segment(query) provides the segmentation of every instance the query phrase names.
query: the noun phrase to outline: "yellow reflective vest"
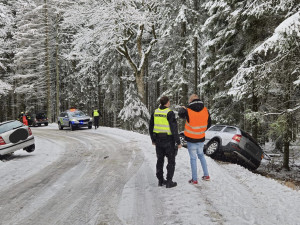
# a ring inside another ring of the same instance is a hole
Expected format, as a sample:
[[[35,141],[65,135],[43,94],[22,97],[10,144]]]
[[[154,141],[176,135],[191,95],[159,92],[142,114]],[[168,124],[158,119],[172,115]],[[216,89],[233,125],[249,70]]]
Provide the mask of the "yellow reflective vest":
[[[168,109],[170,108],[162,109],[159,108],[155,110],[154,115],[154,127],[153,132],[156,133],[167,133],[168,135],[172,135],[171,130],[169,125],[169,121],[167,119],[167,114],[172,110]]]
[[[99,116],[99,114],[98,110],[94,110],[93,114],[94,118],[95,116]]]

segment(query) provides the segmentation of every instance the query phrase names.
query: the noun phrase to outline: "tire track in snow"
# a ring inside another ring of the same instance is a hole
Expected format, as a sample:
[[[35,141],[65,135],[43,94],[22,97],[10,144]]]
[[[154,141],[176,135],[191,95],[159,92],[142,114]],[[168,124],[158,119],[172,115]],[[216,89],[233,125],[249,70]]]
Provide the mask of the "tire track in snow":
[[[116,215],[116,208],[124,186],[127,181],[136,171],[142,163],[143,157],[134,144],[125,144],[113,138],[104,138],[100,135],[82,131],[74,132],[66,132],[63,137],[60,132],[47,130],[36,132],[41,136],[45,138],[53,138],[59,142],[66,142],[69,146],[63,157],[53,164],[26,180],[19,183],[11,188],[11,190],[1,191],[0,196],[2,200],[0,203],[1,214],[1,223],[6,224],[45,224],[45,220],[47,224],[104,224],[109,223],[116,224],[120,224],[120,221]],[[109,159],[102,159],[109,154]],[[129,157],[134,153],[135,157]],[[128,160],[132,160],[129,164]]]

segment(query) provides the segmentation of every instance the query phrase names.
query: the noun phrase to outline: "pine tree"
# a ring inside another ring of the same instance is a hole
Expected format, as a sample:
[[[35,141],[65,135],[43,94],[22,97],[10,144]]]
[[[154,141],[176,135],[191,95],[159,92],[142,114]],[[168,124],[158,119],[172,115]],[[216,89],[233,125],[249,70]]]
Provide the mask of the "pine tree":
[[[131,81],[135,80],[131,77],[128,89],[125,92],[125,97],[124,108],[120,111],[119,116],[124,122],[125,123],[125,127],[129,130],[136,131],[146,131],[148,127],[148,124],[150,117],[148,110],[142,101],[141,101],[134,83]]]

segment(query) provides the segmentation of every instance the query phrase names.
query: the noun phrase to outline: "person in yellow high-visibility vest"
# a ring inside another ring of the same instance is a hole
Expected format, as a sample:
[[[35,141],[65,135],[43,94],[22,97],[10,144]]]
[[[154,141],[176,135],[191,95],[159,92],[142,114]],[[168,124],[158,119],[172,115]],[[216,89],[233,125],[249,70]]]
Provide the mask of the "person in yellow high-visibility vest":
[[[152,142],[156,147],[157,162],[156,167],[156,176],[158,179],[158,186],[166,185],[166,188],[171,188],[177,186],[177,183],[172,181],[175,170],[175,159],[177,152],[177,148],[175,145],[175,141],[180,149],[181,145],[178,133],[178,128],[177,123],[174,112],[169,109],[170,105],[169,97],[163,96],[160,100],[160,107],[152,114],[149,125],[149,131]],[[163,173],[164,161],[165,155],[168,160],[166,181],[164,178]]]
[[[99,118],[101,115],[99,111],[100,110],[95,109],[93,112],[93,116],[95,129],[97,129],[99,126]]]

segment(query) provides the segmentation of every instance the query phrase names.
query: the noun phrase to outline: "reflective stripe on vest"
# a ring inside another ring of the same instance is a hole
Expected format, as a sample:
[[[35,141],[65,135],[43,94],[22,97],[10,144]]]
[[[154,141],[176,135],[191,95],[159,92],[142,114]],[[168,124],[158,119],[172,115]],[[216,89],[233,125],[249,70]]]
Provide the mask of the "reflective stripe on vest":
[[[99,114],[98,110],[94,110],[93,115],[94,116],[99,116]]]
[[[205,132],[207,128],[208,118],[209,116],[208,111],[206,107],[204,107],[200,112],[196,112],[188,108],[187,111],[188,111],[189,121],[190,122],[186,121],[184,135],[187,137],[194,139],[200,139],[205,138]]]
[[[169,122],[167,119],[167,115],[171,110],[169,108],[163,109],[159,109],[159,108],[155,110],[154,115],[154,127],[153,132],[156,133],[168,133],[166,134],[170,135],[172,134],[170,129]]]

